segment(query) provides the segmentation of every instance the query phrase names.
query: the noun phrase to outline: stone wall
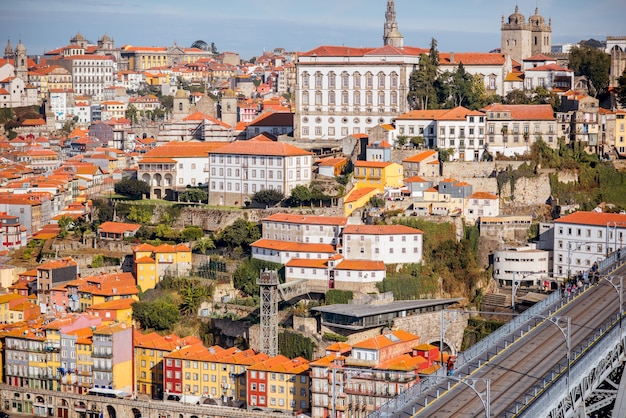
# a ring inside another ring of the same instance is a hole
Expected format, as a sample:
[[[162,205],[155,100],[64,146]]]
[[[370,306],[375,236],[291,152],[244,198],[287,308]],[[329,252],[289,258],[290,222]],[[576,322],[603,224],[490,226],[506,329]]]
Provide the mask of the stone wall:
[[[401,329],[420,336],[420,343],[427,343],[439,346],[441,338],[441,312],[432,312],[430,313],[421,314],[416,318],[415,316],[402,318],[398,318],[394,320],[394,329]],[[455,353],[461,350],[463,339],[464,330],[467,329],[469,316],[468,314],[450,310],[451,311],[444,311],[444,325],[445,331],[444,338],[444,342]]]

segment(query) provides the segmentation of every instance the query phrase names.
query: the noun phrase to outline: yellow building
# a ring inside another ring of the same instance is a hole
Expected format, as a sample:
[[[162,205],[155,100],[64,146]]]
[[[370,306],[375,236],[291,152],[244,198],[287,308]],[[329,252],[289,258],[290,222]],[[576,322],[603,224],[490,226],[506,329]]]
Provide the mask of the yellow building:
[[[310,410],[310,401],[309,364],[308,360],[301,358],[289,359],[281,354],[249,367],[247,372],[248,396],[247,403],[249,409],[258,409],[270,411],[279,411],[287,413]]]
[[[130,298],[116,299],[101,303],[92,305],[85,311],[89,314],[92,314],[93,316],[102,318],[104,323],[116,322],[117,323],[124,323],[129,327],[133,325],[132,312],[132,305],[137,299],[135,296]]]
[[[382,194],[386,187],[396,188],[403,186],[403,168],[400,164],[389,162],[357,161],[354,165],[354,172],[353,177],[356,188],[373,187],[377,189]]]
[[[344,216],[349,216],[357,209],[365,206],[369,202],[371,198],[376,196],[378,193],[378,189],[374,187],[364,187],[360,188],[354,187],[344,198]]]
[[[27,301],[27,297],[20,295],[16,293],[8,293],[0,296],[0,322],[5,323],[13,323],[19,321],[15,318],[11,318],[10,315],[11,308],[20,303]]]
[[[164,393],[163,376],[163,358],[178,347],[184,347],[203,344],[201,340],[192,336],[181,338],[173,334],[162,336],[154,332],[149,334],[143,334],[135,330],[133,334],[133,341],[135,353],[135,365],[136,389],[138,394],[145,395],[153,399],[161,399]]]
[[[178,277],[187,275],[191,271],[192,261],[192,254],[191,250],[188,246],[181,244],[174,246],[167,244],[163,244],[156,247],[148,244],[141,244],[133,248],[134,258],[134,273],[136,278],[137,286],[143,291],[155,288],[157,284],[161,281],[163,277],[170,276]]]
[[[191,396],[205,396],[213,398],[231,398],[241,401],[245,401],[246,391],[246,372],[247,368],[268,358],[267,354],[257,353],[251,349],[242,351],[234,347],[226,349],[216,346],[207,348],[202,346],[193,346],[175,350],[166,356],[164,368],[165,372],[164,383],[166,393],[184,398]]]
[[[77,362],[76,377],[75,384],[77,388],[74,392],[81,394],[86,393],[89,389],[93,387],[93,361],[92,357],[93,345],[93,334],[91,328],[87,327],[76,330],[70,333],[76,335],[76,341],[75,345]]]
[[[67,291],[68,302],[70,310],[83,312],[95,305],[99,305],[106,302],[124,299],[129,299],[138,300],[138,296],[139,290],[135,283],[135,279],[131,273],[111,273],[97,276],[82,277],[67,283],[63,285]]]

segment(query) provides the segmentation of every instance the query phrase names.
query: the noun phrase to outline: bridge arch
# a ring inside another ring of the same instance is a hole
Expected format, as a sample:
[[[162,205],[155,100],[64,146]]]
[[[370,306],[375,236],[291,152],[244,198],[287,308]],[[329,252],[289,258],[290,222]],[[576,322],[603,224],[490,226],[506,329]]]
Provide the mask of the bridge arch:
[[[132,410],[133,418],[142,418],[142,414],[140,410],[137,408],[132,408]]]

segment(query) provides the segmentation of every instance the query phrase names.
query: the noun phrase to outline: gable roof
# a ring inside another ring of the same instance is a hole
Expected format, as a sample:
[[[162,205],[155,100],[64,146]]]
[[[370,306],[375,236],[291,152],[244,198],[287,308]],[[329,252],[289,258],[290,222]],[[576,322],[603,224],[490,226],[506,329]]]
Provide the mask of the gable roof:
[[[238,140],[227,144],[210,152],[210,154],[231,154],[248,155],[271,156],[284,156],[282,157],[311,155],[312,153],[283,142],[273,141],[262,135],[259,135],[248,140]]]

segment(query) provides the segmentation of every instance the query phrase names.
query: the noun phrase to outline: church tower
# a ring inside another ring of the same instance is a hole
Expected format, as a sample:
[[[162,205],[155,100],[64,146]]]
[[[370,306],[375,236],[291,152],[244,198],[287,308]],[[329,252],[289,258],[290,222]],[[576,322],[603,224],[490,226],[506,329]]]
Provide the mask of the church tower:
[[[539,16],[538,8],[535,9],[535,14],[529,18],[529,22],[532,32],[531,43],[532,55],[551,53],[551,36],[552,32],[551,25],[551,18],[547,26],[544,19],[540,14]]]
[[[383,37],[384,45],[389,45],[401,48],[403,47],[403,36],[400,34],[396,20],[396,16],[394,2],[393,0],[387,0],[387,9],[385,14],[386,20],[384,26],[384,33]]]
[[[20,40],[15,50],[15,68],[16,76],[21,79],[26,83],[28,82],[28,69],[26,48],[25,47]]]
[[[525,20],[525,16],[520,13],[518,6],[515,6],[515,12],[508,17],[507,23],[502,16],[501,37],[501,52],[510,56],[512,60],[522,63],[522,59],[532,56],[531,39],[531,29]]]
[[[14,57],[14,53],[10,43],[10,39],[8,39],[7,42],[4,53],[4,58],[8,60],[12,60]]]

